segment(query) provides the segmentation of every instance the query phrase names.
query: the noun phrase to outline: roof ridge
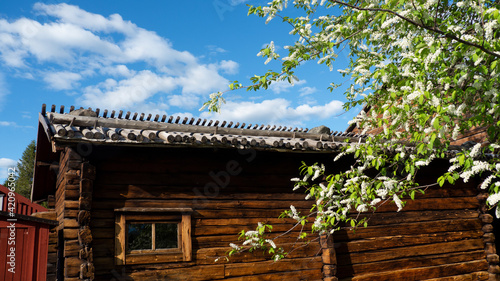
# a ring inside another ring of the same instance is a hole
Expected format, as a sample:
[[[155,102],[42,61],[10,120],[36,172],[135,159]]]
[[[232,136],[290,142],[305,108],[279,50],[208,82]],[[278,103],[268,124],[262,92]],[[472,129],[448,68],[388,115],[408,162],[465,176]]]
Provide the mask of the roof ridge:
[[[118,111],[112,110],[110,111],[106,109],[102,112],[102,116],[99,116],[102,111],[98,108],[93,110],[90,106],[87,110],[90,110],[96,113],[96,117],[121,119],[139,121],[150,121],[152,122],[189,125],[202,126],[208,126],[206,127],[215,126],[224,128],[243,129],[247,129],[267,131],[298,132],[307,133],[309,129],[305,128],[281,126],[258,124],[250,124],[228,121],[210,120],[199,118],[198,119],[185,117],[181,120],[182,116],[170,116],[164,115],[160,118],[160,114],[156,114],[153,119],[152,114],[138,113],[136,111],[132,114],[129,110],[124,114],[123,110]],[[79,109],[86,110],[82,107],[76,108],[72,105],[67,113],[65,113],[65,105],[60,106],[59,112],[56,112],[56,105],[52,105],[49,112],[63,114],[67,114]],[[42,116],[46,116],[47,110],[47,105],[43,103],[41,112]]]

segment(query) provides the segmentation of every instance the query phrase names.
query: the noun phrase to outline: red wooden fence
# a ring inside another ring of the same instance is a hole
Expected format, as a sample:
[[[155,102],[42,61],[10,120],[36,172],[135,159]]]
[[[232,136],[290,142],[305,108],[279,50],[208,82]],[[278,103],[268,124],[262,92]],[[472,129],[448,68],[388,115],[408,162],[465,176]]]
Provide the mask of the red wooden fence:
[[[32,213],[47,211],[45,208],[37,204],[33,203],[26,198],[18,194],[9,194],[10,190],[4,186],[0,185],[0,280],[11,281],[46,281],[49,229],[53,223],[51,221],[30,216]]]

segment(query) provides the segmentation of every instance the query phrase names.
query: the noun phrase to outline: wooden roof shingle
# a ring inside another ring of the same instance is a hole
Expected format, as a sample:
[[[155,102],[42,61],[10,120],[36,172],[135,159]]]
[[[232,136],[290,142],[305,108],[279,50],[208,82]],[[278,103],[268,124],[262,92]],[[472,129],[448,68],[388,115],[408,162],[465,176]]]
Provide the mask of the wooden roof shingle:
[[[177,117],[173,116],[168,117],[150,114],[112,111],[104,110],[101,115],[100,109],[93,110],[80,108],[75,110],[73,105],[67,113],[62,105],[57,113],[56,106],[52,105],[50,111],[43,105],[39,120],[49,140],[55,144],[61,146],[73,144],[79,142],[87,142],[113,145],[174,146],[194,146],[199,147],[222,146],[240,148],[247,148],[298,151],[311,151],[324,152],[337,150],[344,145],[347,137],[352,142],[357,142],[365,137],[354,133],[334,132],[330,134],[311,133],[306,129],[283,126],[250,124],[236,122]]]

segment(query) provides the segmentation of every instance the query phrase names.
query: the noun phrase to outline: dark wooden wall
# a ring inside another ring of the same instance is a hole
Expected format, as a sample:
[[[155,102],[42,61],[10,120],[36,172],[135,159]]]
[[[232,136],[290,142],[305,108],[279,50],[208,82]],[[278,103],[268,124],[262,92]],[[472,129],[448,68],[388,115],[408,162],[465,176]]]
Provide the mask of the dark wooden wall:
[[[291,192],[293,185],[289,179],[298,175],[298,169],[302,160],[312,163],[318,160],[318,155],[268,152],[250,150],[242,152],[220,149],[131,149],[127,150],[95,148],[94,153],[89,157],[96,168],[96,179],[94,183],[91,224],[96,280],[108,280],[113,277],[125,275],[138,280],[215,280],[219,279],[238,280],[322,280],[321,248],[317,239],[307,246],[295,249],[285,261],[276,263],[260,252],[237,255],[226,261],[214,262],[218,256],[223,256],[230,248],[227,244],[237,241],[240,230],[254,230],[259,222],[273,223],[274,232],[280,233],[289,229],[292,221],[278,219],[280,213],[292,204],[306,212],[312,203],[304,201],[304,191]],[[193,260],[189,262],[118,266],[114,265],[114,209],[125,207],[192,208],[192,236]],[[287,250],[291,249],[293,242],[292,236],[287,236],[276,241],[284,244]],[[325,155],[324,159],[332,163],[331,156]]]
[[[370,227],[353,232],[345,229],[338,232],[321,246],[318,239],[306,246],[295,249],[286,260],[276,263],[260,252],[237,255],[228,262],[214,260],[230,249],[228,244],[237,240],[239,231],[254,229],[259,221],[273,224],[275,232],[279,233],[290,229],[291,220],[277,220],[280,213],[292,204],[302,211],[307,211],[313,202],[304,200],[304,191],[291,192],[292,184],[289,178],[297,176],[301,160],[311,164],[318,161],[333,165],[332,157],[326,154],[286,153],[247,150],[242,153],[232,149],[146,148],[127,148],[92,146],[83,158],[69,148],[62,153],[56,195],[56,208],[61,234],[60,273],[67,280],[79,280],[87,278],[99,280],[236,280],[487,280],[494,277],[498,269],[492,224],[493,218],[483,204],[487,195],[479,194],[476,181],[443,188],[432,187],[413,201],[409,201],[403,211],[397,213],[393,203],[387,203],[369,219]],[[126,207],[192,208],[192,235],[193,259],[188,262],[126,265],[114,265],[115,209]],[[434,183],[440,169],[447,167],[437,162],[421,173],[421,184]],[[289,250],[294,241],[292,234],[278,239]],[[92,198],[83,197],[81,192],[91,184]],[[95,178],[89,179],[85,167],[95,167]],[[341,169],[350,163],[336,163],[336,169]],[[90,219],[81,216],[82,212],[90,212]]]
[[[404,209],[398,213],[394,203],[388,203],[380,208],[369,220],[370,227],[355,232],[343,230],[334,235],[334,245],[337,257],[337,277],[341,280],[468,280],[488,280],[489,276],[488,270],[495,272],[498,267],[494,261],[490,266],[486,258],[499,260],[492,243],[493,238],[491,224],[493,217],[485,212],[483,195],[478,196],[477,181],[472,180],[467,183],[458,183],[454,186],[434,186],[427,189],[424,195],[417,195],[414,201],[408,200]],[[422,185],[434,183],[437,176],[446,165],[436,160],[432,165],[421,172],[420,181]]]

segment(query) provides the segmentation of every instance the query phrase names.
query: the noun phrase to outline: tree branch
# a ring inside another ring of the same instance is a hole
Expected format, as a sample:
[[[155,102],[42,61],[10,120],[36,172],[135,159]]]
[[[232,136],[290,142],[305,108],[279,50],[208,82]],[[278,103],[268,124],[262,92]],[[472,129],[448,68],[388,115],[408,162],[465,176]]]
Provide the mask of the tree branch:
[[[448,38],[467,45],[477,48],[484,52],[497,58],[500,58],[500,54],[493,51],[489,50],[482,46],[478,44],[464,40],[452,34],[443,31],[436,27],[432,27],[424,25],[423,23],[419,23],[400,14],[394,11],[388,9],[376,8],[364,8],[349,4],[341,1],[335,0],[329,0],[332,2],[357,10],[364,11],[383,12],[392,14],[414,25],[425,29],[442,35]]]

